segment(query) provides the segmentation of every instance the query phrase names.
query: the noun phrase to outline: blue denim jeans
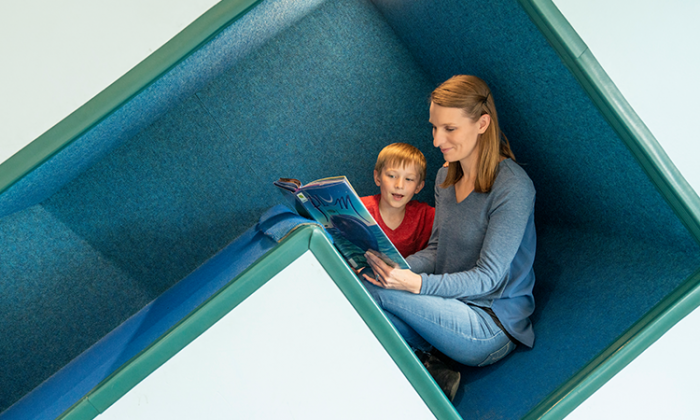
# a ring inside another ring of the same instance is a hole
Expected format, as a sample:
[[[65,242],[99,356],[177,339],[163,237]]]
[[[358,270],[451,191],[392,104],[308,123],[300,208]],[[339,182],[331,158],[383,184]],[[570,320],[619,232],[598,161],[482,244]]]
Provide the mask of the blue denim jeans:
[[[479,308],[468,305],[459,300],[427,295],[419,295],[403,291],[383,289],[363,280],[363,284],[404,339],[415,349],[430,351],[433,347],[454,360],[469,366],[485,366],[496,362],[511,352],[515,346],[487,313]]]

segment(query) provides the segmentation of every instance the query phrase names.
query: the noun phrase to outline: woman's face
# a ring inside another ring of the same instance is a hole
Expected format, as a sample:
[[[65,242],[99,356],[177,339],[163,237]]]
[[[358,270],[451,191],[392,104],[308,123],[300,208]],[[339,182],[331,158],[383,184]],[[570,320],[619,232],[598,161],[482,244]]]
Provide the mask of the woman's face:
[[[431,102],[429,121],[433,127],[434,146],[440,148],[445,160],[449,162],[460,162],[468,167],[476,163],[478,156],[478,148],[477,144],[478,136],[486,131],[490,122],[490,116],[486,114],[475,121],[465,115],[460,108],[443,107]]]

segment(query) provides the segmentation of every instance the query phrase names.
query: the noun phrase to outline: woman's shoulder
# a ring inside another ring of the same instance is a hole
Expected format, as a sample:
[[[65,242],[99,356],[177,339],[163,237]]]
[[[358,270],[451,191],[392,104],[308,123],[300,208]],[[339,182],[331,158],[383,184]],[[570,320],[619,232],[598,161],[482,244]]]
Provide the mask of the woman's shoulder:
[[[442,167],[438,170],[435,182],[436,185],[442,184],[445,180],[448,172],[448,168],[446,167]]]
[[[511,159],[504,159],[499,165],[498,171],[494,185],[494,189],[499,188],[513,188],[531,190],[534,194],[534,184],[525,170],[517,163]]]

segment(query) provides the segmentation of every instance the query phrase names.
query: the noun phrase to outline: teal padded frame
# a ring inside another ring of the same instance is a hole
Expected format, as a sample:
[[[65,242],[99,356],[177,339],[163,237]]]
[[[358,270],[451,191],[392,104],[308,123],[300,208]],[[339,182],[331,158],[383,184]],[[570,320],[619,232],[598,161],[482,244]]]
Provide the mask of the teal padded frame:
[[[592,100],[603,116],[620,137],[638,161],[649,178],[658,189],[696,240],[700,244],[700,198],[676,167],[650,131],[636,113],[595,58],[586,45],[551,0],[518,0],[524,9]]]

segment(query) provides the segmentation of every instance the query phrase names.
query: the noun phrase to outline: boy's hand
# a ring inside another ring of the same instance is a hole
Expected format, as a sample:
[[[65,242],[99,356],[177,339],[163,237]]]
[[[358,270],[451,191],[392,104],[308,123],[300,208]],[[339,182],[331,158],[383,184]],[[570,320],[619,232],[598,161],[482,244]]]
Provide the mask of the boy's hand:
[[[368,251],[364,254],[368,263],[377,277],[373,278],[365,274],[362,276],[368,281],[376,286],[388,289],[403,290],[416,294],[420,293],[422,282],[421,276],[406,269],[399,269],[386,264],[383,260],[373,253]]]

